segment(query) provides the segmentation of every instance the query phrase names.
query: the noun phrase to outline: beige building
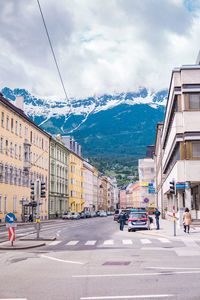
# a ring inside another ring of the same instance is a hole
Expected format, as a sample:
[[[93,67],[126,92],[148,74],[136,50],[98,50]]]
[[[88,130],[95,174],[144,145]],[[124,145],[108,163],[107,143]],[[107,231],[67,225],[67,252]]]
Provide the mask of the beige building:
[[[34,214],[34,210],[31,206],[30,191],[30,182],[35,181],[37,178],[46,183],[46,198],[40,199],[40,213],[41,219],[48,219],[48,186],[49,182],[48,178],[49,162],[49,135],[35,124],[23,111],[24,104],[23,97],[16,97],[15,105],[14,105],[8,101],[0,94],[0,174],[0,220],[3,222],[7,213],[12,211],[16,216],[17,220],[26,220],[31,212]]]

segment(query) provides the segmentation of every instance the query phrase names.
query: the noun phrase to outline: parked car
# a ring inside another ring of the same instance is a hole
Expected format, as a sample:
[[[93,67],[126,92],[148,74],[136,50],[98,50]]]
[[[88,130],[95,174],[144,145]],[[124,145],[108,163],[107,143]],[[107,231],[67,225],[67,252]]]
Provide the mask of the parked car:
[[[82,213],[81,211],[80,218],[86,218],[86,215],[84,211]]]
[[[62,216],[62,219],[71,219],[72,218],[72,214],[70,212],[66,212],[68,213],[64,213]]]
[[[107,213],[105,211],[101,211],[100,216],[101,217],[107,217]]]
[[[96,216],[99,217],[101,212],[99,209],[96,213]]]
[[[110,210],[109,212],[108,210],[107,215],[110,216],[111,214]]]
[[[75,220],[80,219],[80,214],[78,212],[74,212],[73,214],[72,212],[72,219],[77,219]]]
[[[86,217],[87,218],[91,218],[91,213],[89,211],[85,211]]]
[[[131,211],[128,222],[128,231],[135,231],[137,229],[145,229],[150,230],[150,221],[147,213],[145,209],[142,211],[143,210],[137,211]]]
[[[91,217],[96,217],[96,214],[93,210],[91,213]]]

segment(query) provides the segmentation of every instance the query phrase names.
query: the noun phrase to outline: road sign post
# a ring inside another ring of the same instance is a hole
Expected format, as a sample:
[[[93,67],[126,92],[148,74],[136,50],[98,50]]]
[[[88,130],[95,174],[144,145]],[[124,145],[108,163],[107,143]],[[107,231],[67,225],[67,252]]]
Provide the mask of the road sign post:
[[[6,225],[8,228],[9,238],[9,242],[10,240],[12,247],[13,245],[14,240],[15,242],[15,230],[16,224],[14,224],[14,223],[16,219],[14,214],[12,213],[8,213],[5,218],[5,222],[7,223]]]
[[[37,235],[37,239],[39,239],[40,223],[40,203],[41,187],[41,182],[38,178],[35,183],[36,185],[36,200],[37,204],[36,211],[36,225]]]
[[[170,182],[170,193],[172,194],[173,200],[173,214],[174,230],[174,236],[176,236],[176,224],[175,209],[175,195],[176,185],[174,180]]]

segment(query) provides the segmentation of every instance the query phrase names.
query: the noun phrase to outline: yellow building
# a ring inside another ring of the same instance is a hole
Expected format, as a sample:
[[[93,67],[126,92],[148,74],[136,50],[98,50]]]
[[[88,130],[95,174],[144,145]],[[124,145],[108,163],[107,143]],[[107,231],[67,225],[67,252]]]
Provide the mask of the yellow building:
[[[73,152],[69,150],[70,151],[69,156],[69,173],[68,171],[69,177],[69,208],[71,212],[79,212],[83,211],[84,203],[84,177],[83,160],[80,156]]]
[[[104,176],[102,179],[103,195],[103,209],[106,213],[108,209],[108,188],[107,183],[108,185],[107,178]]]
[[[32,206],[30,206],[31,201],[30,196],[30,182],[34,182],[37,178],[46,183],[46,198],[40,199],[40,215],[42,220],[48,218],[48,187],[49,177],[48,173],[49,167],[49,135],[35,124],[23,111],[23,106],[24,104],[23,97],[16,97],[16,101],[14,105],[8,101],[0,93],[0,220],[4,222],[7,212],[13,212],[18,220],[26,220],[30,213],[34,215],[34,210]]]

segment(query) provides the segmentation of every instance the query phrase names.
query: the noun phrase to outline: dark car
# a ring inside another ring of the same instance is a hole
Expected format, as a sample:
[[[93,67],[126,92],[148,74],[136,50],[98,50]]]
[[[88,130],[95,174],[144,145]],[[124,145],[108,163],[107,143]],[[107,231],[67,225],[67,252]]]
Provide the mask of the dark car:
[[[91,218],[91,213],[89,211],[85,211],[86,218]]]
[[[86,215],[84,211],[82,213],[81,211],[80,218],[81,218],[85,219],[86,217]]]

